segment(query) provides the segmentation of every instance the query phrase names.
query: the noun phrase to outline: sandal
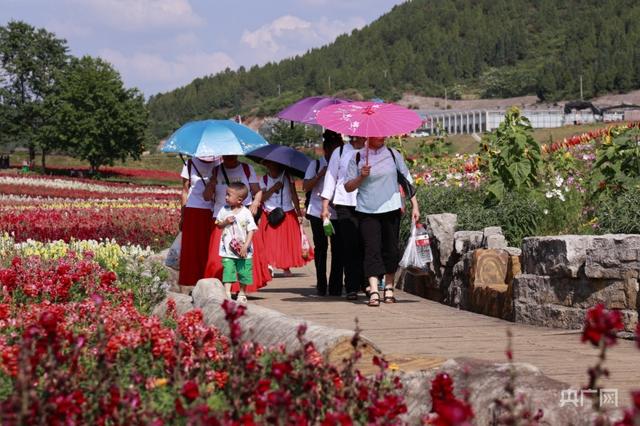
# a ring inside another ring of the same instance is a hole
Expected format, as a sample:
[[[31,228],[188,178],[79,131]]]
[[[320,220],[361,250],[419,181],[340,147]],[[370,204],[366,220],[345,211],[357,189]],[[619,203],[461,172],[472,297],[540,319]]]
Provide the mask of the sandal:
[[[393,296],[387,296],[387,292],[391,292],[393,294],[394,288],[391,286],[386,286],[384,289],[384,303],[396,303],[396,298],[392,295]]]
[[[368,306],[373,307],[379,307],[380,305],[380,297],[378,291],[373,291],[371,292],[370,293],[370,298],[368,302],[367,303]],[[374,295],[377,296],[375,299],[373,297]]]

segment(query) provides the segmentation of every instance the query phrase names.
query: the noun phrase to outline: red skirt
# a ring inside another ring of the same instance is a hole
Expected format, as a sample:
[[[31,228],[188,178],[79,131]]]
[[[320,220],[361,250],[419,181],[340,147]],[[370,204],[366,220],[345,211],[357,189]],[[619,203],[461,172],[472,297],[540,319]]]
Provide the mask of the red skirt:
[[[207,263],[212,222],[212,213],[210,209],[193,208],[185,207],[183,214],[182,238],[180,256],[179,275],[178,284],[192,286],[205,276],[205,270]]]
[[[256,292],[260,288],[264,287],[272,278],[266,261],[264,257],[265,251],[261,233],[259,229],[254,234],[252,241],[253,247],[253,256],[252,260],[253,266],[253,284],[246,287],[246,292]],[[221,280],[223,271],[222,263],[219,254],[219,246],[222,233],[222,230],[215,225],[215,221],[211,221],[212,230],[208,248],[209,254],[208,261],[206,266],[205,275],[208,278],[216,278]],[[232,286],[232,292],[238,292],[240,288],[239,283],[235,282]]]
[[[259,226],[263,236],[264,246],[267,254],[266,256],[268,264],[279,269],[289,269],[293,267],[301,267],[313,259],[313,250],[310,246],[309,255],[304,259],[302,255],[301,234],[300,226],[295,211],[293,210],[285,213],[285,219],[276,227],[271,226],[264,214]]]

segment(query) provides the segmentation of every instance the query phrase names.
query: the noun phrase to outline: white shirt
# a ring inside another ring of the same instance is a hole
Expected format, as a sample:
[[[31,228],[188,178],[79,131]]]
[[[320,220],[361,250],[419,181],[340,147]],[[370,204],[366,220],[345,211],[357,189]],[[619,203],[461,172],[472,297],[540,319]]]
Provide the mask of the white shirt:
[[[309,204],[307,210],[307,214],[314,217],[320,218],[322,210],[322,201],[321,194],[323,190],[324,183],[324,179],[320,179],[312,189]],[[320,159],[312,161],[307,168],[304,178],[306,180],[313,179],[322,168],[327,166],[327,160],[322,156]],[[330,205],[329,209],[330,215],[330,219],[336,219],[337,217],[334,210]]]
[[[248,195],[244,201],[244,205],[247,206],[251,204],[253,200],[250,188],[250,184],[259,184],[255,171],[252,166],[248,165],[244,166],[240,163],[234,168],[224,168],[229,179],[229,183],[234,182],[241,182],[245,184],[249,191]],[[213,216],[216,217],[221,208],[225,205],[225,199],[227,186],[222,169],[223,165],[219,166],[216,171],[217,175],[217,182],[213,207]],[[248,179],[244,169],[246,167],[248,167],[249,173],[249,177]]]
[[[258,230],[250,210],[243,206],[238,212],[234,213],[230,207],[225,204],[219,211],[216,217],[216,221],[221,222],[230,216],[235,216],[235,223],[225,226],[222,231],[219,248],[219,253],[220,257],[240,259],[240,256],[236,255],[230,247],[230,243],[233,238],[237,239],[240,244],[244,244],[247,238],[248,232]],[[251,258],[253,253],[253,243],[247,249],[247,258]]]
[[[266,186],[265,183],[264,178],[259,181],[264,192],[265,191],[274,186],[278,181],[283,181],[283,189],[277,192],[272,194],[270,198],[263,203],[267,213],[278,207],[280,207],[286,212],[290,211],[294,209],[293,201],[291,196],[290,181],[288,177],[284,177],[284,171],[278,178],[271,178],[268,174],[266,177]]]
[[[371,167],[369,176],[362,181],[358,191],[356,211],[365,213],[378,214],[400,209],[402,205],[402,198],[400,194],[399,185],[397,177],[398,170],[410,183],[414,182],[402,156],[397,150],[383,146],[378,149],[368,149],[368,162]],[[357,155],[353,155],[350,161],[349,166],[347,181],[356,178],[360,173],[360,169],[366,164],[367,148],[359,150],[361,160],[357,162]]]
[[[323,189],[321,195],[322,198],[332,201],[334,205],[352,206],[356,206],[357,202],[357,190],[350,193],[345,190],[344,183],[348,181],[347,176],[350,161],[356,151],[350,144],[344,144],[342,151],[342,156],[340,156],[340,147],[334,150],[329,161],[327,172],[325,176]]]
[[[190,185],[188,193],[187,201],[185,206],[192,208],[211,209],[213,205],[212,201],[205,201],[203,198],[203,194],[205,187],[205,185],[199,175],[208,180],[212,173],[213,168],[219,163],[214,161],[210,162],[205,162],[197,158],[191,158],[191,176],[189,176],[189,171],[187,165],[183,166],[181,177],[185,179],[190,179]]]

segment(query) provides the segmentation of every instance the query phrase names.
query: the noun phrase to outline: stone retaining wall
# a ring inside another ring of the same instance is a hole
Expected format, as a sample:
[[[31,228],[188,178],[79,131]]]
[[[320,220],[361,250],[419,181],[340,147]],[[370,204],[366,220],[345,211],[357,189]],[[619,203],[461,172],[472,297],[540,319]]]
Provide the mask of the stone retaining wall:
[[[526,238],[521,248],[508,247],[500,227],[488,227],[481,231],[456,231],[457,218],[454,214],[428,215],[434,261],[428,271],[403,271],[398,282],[399,287],[408,292],[458,308],[522,323],[571,329],[581,329],[586,310],[598,303],[604,303],[609,309],[621,309],[627,331],[631,331],[637,323],[640,304],[638,285],[640,270],[640,235],[568,236],[536,237]]]
[[[582,327],[586,310],[598,303],[602,303],[611,309],[619,309],[623,315],[626,331],[632,331],[638,321],[638,312],[640,305],[638,286],[638,277],[640,269],[640,235],[621,235],[534,237],[524,239],[522,256],[523,273],[514,279],[513,294],[515,322],[563,328],[577,329]]]

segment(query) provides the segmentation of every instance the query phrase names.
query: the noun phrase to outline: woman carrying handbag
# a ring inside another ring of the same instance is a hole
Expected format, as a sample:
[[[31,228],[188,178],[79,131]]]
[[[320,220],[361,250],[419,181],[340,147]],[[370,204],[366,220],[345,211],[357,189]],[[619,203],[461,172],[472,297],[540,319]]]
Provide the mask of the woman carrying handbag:
[[[294,182],[279,164],[269,161],[263,161],[269,172],[262,178],[263,204],[264,215],[259,224],[259,228],[263,239],[266,260],[270,266],[284,270],[284,276],[292,276],[290,268],[303,266],[314,258],[312,251],[304,258],[302,249],[300,221],[302,213]]]

